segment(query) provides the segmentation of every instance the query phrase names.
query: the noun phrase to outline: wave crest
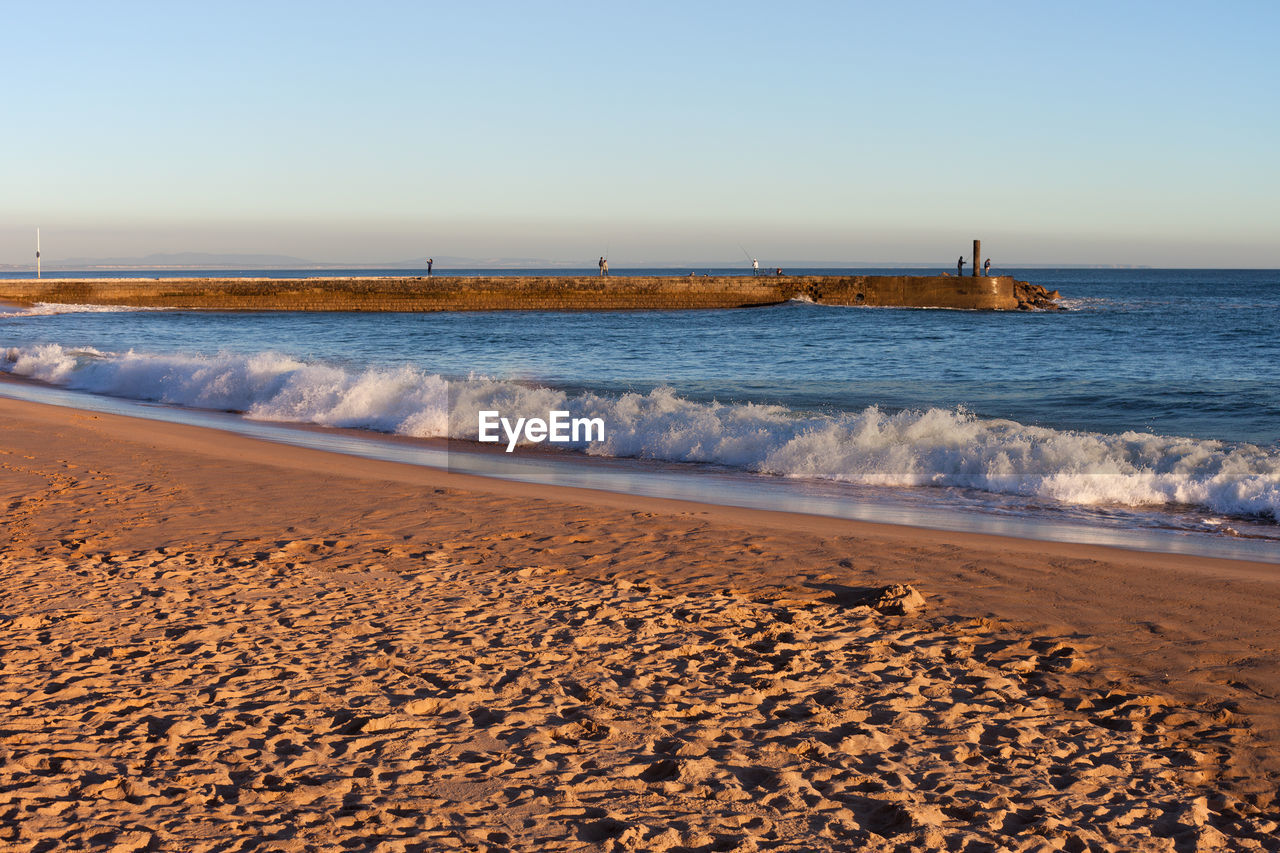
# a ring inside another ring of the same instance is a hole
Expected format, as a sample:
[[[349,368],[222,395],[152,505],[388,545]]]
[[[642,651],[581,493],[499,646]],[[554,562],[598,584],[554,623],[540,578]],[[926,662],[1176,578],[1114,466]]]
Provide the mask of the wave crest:
[[[979,418],[964,410],[884,411],[877,407],[841,414],[812,414],[772,405],[701,402],[683,398],[669,388],[615,395],[575,393],[485,377],[451,380],[410,367],[351,369],[336,365],[306,362],[276,353],[197,355],[114,354],[52,344],[6,351],[0,370],[75,389],[184,406],[241,412],[252,418],[363,429],[421,437],[478,438],[477,412],[489,408],[509,417],[544,417],[553,409],[606,421],[606,440],[575,448],[594,455],[716,464],[763,474],[881,486],[924,486],[968,488],[1003,494],[1048,498],[1071,504],[1146,506],[1181,504],[1237,515],[1280,517],[1280,452],[1258,446],[1130,432],[1118,435],[1057,430],[1004,420]]]
[[[0,312],[0,319],[7,318],[18,318],[50,316],[73,313],[122,313],[146,311],[162,311],[175,310],[163,307],[139,306],[123,306],[92,304],[60,303],[42,303],[34,303],[31,307],[8,312]]]

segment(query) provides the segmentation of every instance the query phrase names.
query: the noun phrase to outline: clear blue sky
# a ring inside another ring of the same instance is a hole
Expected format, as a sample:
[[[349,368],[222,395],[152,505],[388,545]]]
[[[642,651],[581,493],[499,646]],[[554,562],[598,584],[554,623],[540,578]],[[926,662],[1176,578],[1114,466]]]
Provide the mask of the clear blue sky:
[[[1273,2],[896,3],[658,2],[624,4],[495,2],[5,3],[0,104],[0,263],[28,263],[36,225],[43,231],[45,259],[181,251],[282,253],[324,261],[362,263],[426,256],[521,257],[590,262],[608,246],[614,265],[736,259],[740,242],[767,264],[789,260],[951,262],[978,236],[998,263],[1129,263],[1165,266],[1280,266],[1280,4]]]

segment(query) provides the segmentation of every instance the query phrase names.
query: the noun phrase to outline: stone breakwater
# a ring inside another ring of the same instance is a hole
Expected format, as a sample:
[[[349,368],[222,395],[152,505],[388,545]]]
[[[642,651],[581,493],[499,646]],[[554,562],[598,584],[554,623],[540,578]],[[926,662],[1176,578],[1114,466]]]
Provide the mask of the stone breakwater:
[[[829,305],[1004,310],[1053,308],[1058,293],[1008,277],[941,276],[857,276],[579,277],[569,276],[300,278],[26,279],[0,280],[0,299],[20,304],[67,303],[224,310],[377,311],[590,310],[754,308],[800,298]]]

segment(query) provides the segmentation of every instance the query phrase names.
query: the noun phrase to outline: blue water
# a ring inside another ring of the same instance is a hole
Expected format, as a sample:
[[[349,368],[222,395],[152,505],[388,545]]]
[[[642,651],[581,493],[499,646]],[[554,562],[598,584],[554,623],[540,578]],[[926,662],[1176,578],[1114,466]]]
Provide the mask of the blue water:
[[[694,464],[687,476],[711,469],[840,485],[865,498],[879,489],[919,500],[1114,524],[1275,536],[1280,487],[1280,272],[1250,270],[998,270],[1061,291],[1068,311],[1025,313],[849,308],[796,303],[761,309],[683,312],[317,314],[154,311],[45,313],[0,317],[4,370],[71,388],[177,405],[244,412],[258,419],[306,422],[420,436],[474,437],[474,408],[499,404],[521,414],[545,413],[549,404],[603,417],[614,433],[606,446],[578,447],[588,454]]]

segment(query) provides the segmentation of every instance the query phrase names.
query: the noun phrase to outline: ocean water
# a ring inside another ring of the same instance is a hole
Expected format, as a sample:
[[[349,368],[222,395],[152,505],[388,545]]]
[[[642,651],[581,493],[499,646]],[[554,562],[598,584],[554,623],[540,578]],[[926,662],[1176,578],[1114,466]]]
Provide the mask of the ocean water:
[[[476,438],[478,409],[531,418],[555,409],[605,420],[606,441],[569,448],[576,461],[613,457],[692,479],[734,475],[735,490],[782,480],[800,483],[827,500],[949,508],[987,516],[1016,516],[1117,530],[1165,530],[1189,537],[1245,538],[1280,544],[1280,272],[1260,270],[999,270],[1063,292],[1065,311],[1014,313],[830,307],[799,302],[761,309],[688,312],[317,314],[102,310],[87,306],[46,306],[0,313],[0,370],[78,392],[233,413],[255,421],[310,424],[418,437]]]

